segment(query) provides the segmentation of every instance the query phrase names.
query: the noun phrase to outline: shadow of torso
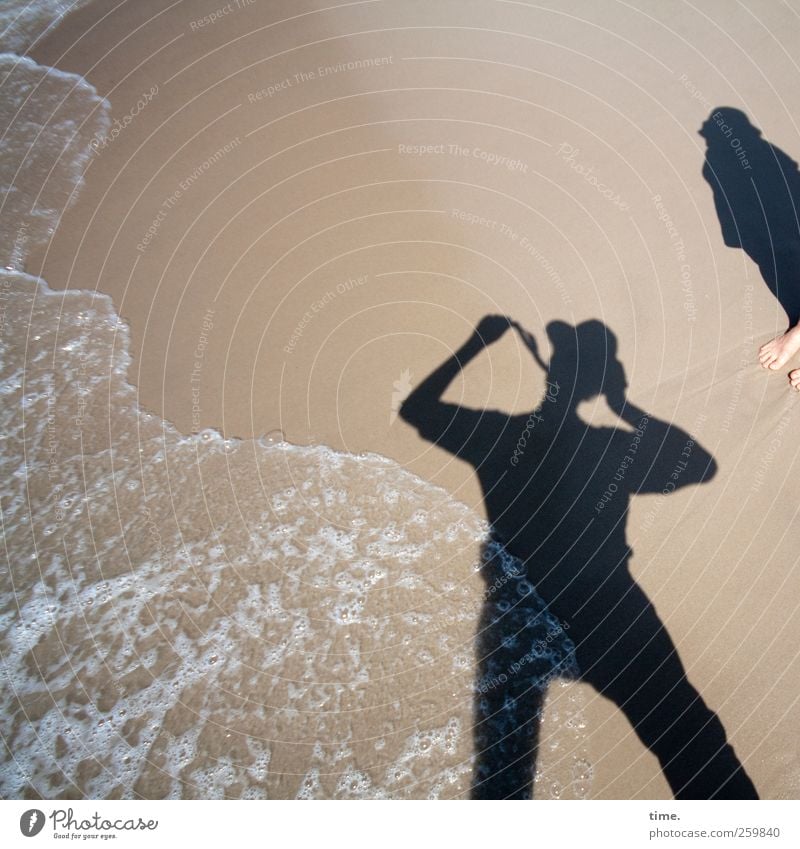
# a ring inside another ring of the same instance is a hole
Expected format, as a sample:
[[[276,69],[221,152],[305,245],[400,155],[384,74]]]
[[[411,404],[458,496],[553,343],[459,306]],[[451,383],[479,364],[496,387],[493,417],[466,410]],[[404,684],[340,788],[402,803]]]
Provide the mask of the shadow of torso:
[[[615,677],[631,655],[624,644],[636,639],[636,655],[653,640],[664,630],[651,604],[631,576],[629,564],[632,553],[626,538],[626,522],[632,494],[660,493],[665,495],[682,485],[699,482],[713,466],[713,460],[685,432],[644,415],[637,429],[596,427],[584,422],[567,403],[559,403],[557,396],[550,395],[530,416],[506,416],[495,411],[469,412],[458,428],[470,436],[460,445],[459,454],[474,465],[482,486],[487,516],[495,535],[508,552],[524,564],[525,575],[555,616],[568,626],[582,676],[608,693]]]

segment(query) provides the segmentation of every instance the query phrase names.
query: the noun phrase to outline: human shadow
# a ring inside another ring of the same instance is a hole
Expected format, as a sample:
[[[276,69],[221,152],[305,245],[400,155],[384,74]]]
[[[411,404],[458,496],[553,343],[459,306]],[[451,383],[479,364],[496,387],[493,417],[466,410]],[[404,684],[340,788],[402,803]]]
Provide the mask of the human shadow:
[[[757,265],[765,282],[787,314],[790,326],[794,326],[800,318],[800,176],[797,163],[783,151],[762,137],[761,130],[751,124],[746,114],[735,108],[722,106],[714,109],[699,131],[707,145],[703,176],[711,187],[725,245],[743,249]]]
[[[627,400],[624,369],[616,355],[616,336],[597,320],[573,326],[557,321],[546,327],[554,351],[548,365],[541,360],[534,337],[514,323],[531,353],[547,374],[545,394],[533,412],[515,415],[442,402],[443,394],[462,369],[511,326],[505,317],[484,317],[466,343],[418,385],[404,402],[399,414],[425,438],[471,464],[478,475],[493,536],[485,547],[482,570],[487,586],[476,642],[477,664],[474,725],[476,754],[472,798],[524,798],[532,795],[539,721],[545,688],[555,675],[585,681],[622,710],[642,742],[655,754],[676,798],[758,798],[755,789],[729,744],[722,723],[689,682],[674,643],[649,600],[627,568],[632,552],[626,541],[626,521],[630,497],[637,493],[669,494],[673,490],[710,479],[716,472],[715,460],[684,430],[653,417]],[[578,404],[601,394],[621,422],[616,428],[591,426],[578,415]]]

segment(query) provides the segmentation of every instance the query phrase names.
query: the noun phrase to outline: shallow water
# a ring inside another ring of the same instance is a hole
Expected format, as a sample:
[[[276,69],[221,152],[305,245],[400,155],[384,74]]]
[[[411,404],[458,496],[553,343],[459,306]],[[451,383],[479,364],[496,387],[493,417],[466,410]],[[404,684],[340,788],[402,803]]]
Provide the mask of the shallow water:
[[[0,56],[0,123],[2,130],[3,155],[0,159],[0,180],[4,195],[0,208],[0,240],[5,268],[22,269],[31,244],[45,242],[53,232],[60,216],[73,201],[80,189],[84,170],[91,156],[90,141],[95,133],[103,134],[108,125],[108,105],[82,78],[38,65],[30,59],[3,52]]]

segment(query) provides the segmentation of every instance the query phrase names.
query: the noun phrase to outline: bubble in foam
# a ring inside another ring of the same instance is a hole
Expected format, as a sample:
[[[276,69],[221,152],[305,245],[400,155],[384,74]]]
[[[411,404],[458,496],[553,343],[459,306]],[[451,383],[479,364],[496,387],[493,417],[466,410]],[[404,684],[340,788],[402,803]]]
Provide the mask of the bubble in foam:
[[[586,798],[589,794],[593,777],[593,767],[586,759],[579,759],[572,765],[573,779],[573,786],[575,794],[578,798]]]
[[[308,800],[321,797],[320,770],[314,766],[306,774],[303,778],[296,796],[297,799]]]
[[[284,444],[287,442],[281,429],[274,429],[261,436],[258,441],[262,447],[268,448]]]

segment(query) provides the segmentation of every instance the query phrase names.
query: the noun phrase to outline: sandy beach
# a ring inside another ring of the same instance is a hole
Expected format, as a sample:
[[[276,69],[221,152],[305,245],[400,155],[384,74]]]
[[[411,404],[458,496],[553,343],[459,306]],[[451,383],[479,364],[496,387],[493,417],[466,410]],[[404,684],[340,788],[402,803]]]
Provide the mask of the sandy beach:
[[[800,797],[797,547],[799,400],[782,369],[767,373],[758,366],[757,348],[787,327],[796,221],[783,213],[800,194],[769,170],[772,149],[798,160],[800,6],[767,2],[641,3],[367,0],[349,3],[90,0],[32,43],[5,81],[55,68],[38,89],[44,104],[8,109],[9,139],[41,124],[41,161],[9,173],[23,200],[1,213],[6,247],[2,335],[5,427],[3,516],[8,564],[3,576],[3,797],[469,798],[475,786],[481,627],[491,603],[486,582],[487,523],[503,524],[477,459],[440,438],[425,408],[414,421],[406,399],[465,344],[485,315],[507,316],[536,341],[512,327],[450,375],[440,399],[459,409],[524,417],[546,402],[559,361],[557,409],[591,433],[631,445],[637,424],[612,403],[620,393],[652,423],[675,437],[648,476],[602,452],[564,456],[587,527],[615,510],[628,583],[648,601],[686,672],[761,799]],[[509,634],[548,647],[525,674],[542,698],[533,798],[670,799],[676,782],[613,698],[580,667],[580,626],[568,630],[548,573],[532,587]],[[522,699],[502,720],[514,729],[531,722]],[[19,225],[42,185],[49,211]],[[617,350],[598,354],[587,339],[600,326]],[[760,254],[788,258],[775,285]],[[48,120],[67,91],[72,122]],[[65,170],[64,138],[85,157]],[[775,240],[769,253],[758,233],[763,219]],[[606,361],[592,391],[583,384]]]

